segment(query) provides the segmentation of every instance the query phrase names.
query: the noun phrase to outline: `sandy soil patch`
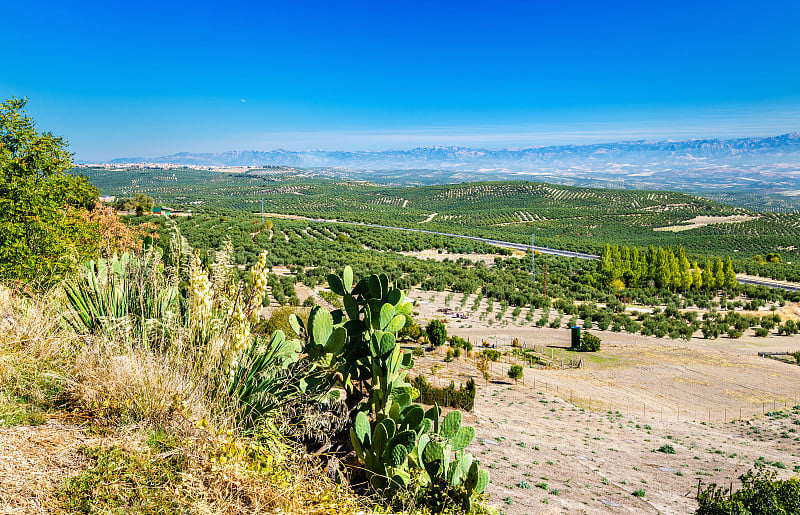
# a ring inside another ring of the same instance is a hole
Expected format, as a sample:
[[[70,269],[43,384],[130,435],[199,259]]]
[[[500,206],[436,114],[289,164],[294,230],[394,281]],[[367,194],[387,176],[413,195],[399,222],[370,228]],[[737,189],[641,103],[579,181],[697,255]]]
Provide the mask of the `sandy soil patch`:
[[[441,351],[418,358],[415,369],[429,377],[431,365],[443,365],[432,380],[440,384],[462,383],[469,377],[477,377],[478,391],[474,412],[466,420],[476,426],[476,440],[470,449],[491,471],[491,501],[508,514],[537,513],[690,513],[696,506],[694,499],[698,482],[740,486],[737,479],[760,458],[770,463],[781,463],[783,468],[772,468],[785,478],[800,464],[794,420],[800,418],[800,413],[764,417],[760,405],[757,413],[743,413],[748,422],[737,421],[740,412],[722,414],[720,400],[750,402],[751,398],[786,398],[788,393],[800,397],[800,368],[722,350],[692,349],[642,342],[635,345],[607,346],[582,369],[564,370],[526,368],[524,383],[514,384],[505,376],[509,363],[493,364],[490,382],[484,381],[471,359],[463,357],[449,364],[443,363]],[[674,446],[675,455],[656,451],[665,443]],[[784,410],[782,402],[767,403],[765,410]],[[668,411],[675,401],[683,403],[680,414]],[[644,498],[632,495],[636,490],[644,490]],[[787,401],[786,414],[793,405]]]
[[[423,260],[432,259],[436,261],[442,261],[446,259],[455,261],[461,258],[467,259],[475,263],[481,261],[487,266],[493,266],[496,258],[504,258],[508,257],[500,254],[481,254],[471,253],[467,254],[461,253],[451,253],[444,250],[440,252],[435,249],[427,249],[422,251],[406,251],[396,252],[405,256],[415,257]],[[511,254],[516,256],[525,254],[521,252]]]

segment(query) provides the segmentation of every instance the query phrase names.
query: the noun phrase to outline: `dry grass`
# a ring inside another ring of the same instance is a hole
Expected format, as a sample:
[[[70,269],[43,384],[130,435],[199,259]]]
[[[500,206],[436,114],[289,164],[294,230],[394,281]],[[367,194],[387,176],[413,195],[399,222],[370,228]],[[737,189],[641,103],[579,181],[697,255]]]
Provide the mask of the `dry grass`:
[[[123,330],[121,337],[78,336],[62,319],[63,300],[55,293],[33,297],[15,296],[7,288],[0,288],[0,513],[54,513],[64,508],[56,493],[68,479],[78,476],[90,465],[79,449],[84,446],[104,448],[121,447],[154,464],[177,452],[186,457],[174,494],[185,513],[352,513],[370,511],[359,497],[333,483],[314,460],[290,451],[288,446],[272,445],[267,450],[233,433],[198,429],[199,419],[215,420],[218,427],[226,427],[226,414],[218,411],[197,371],[213,364],[192,359],[186,348],[177,347],[170,352],[155,352],[152,346],[130,341]],[[179,449],[160,454],[142,444],[155,427],[173,434],[184,443]],[[3,416],[16,410],[33,410],[43,414],[42,425],[34,426],[18,419],[11,427],[3,427]],[[256,460],[248,449],[263,449]],[[261,471],[250,471],[257,464]]]

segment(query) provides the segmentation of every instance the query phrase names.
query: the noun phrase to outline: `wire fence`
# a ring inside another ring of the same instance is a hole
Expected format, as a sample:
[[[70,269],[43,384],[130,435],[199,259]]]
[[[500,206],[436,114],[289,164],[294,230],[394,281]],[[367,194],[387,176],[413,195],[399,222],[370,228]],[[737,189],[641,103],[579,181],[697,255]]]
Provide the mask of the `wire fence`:
[[[793,409],[800,412],[800,397],[796,398],[790,395],[773,394],[766,391],[752,392],[756,396],[763,397],[759,400],[728,403],[715,398],[702,398],[699,403],[685,402],[676,398],[665,398],[656,402],[636,400],[643,392],[624,389],[615,384],[614,392],[606,396],[594,396],[586,389],[577,389],[565,386],[556,381],[536,377],[533,371],[551,368],[560,369],[579,368],[583,366],[582,359],[577,358],[566,348],[547,345],[529,343],[518,339],[515,347],[513,337],[493,337],[485,339],[487,346],[473,346],[477,354],[486,348],[508,351],[519,348],[518,353],[502,355],[498,361],[488,363],[488,374],[492,381],[512,382],[550,393],[579,408],[638,416],[662,421],[682,421],[708,424],[748,419]],[[511,366],[521,364],[525,367],[521,379],[514,380],[509,377]],[[694,400],[701,397],[696,393],[691,396]],[[657,392],[656,396],[663,396],[665,392]],[[446,396],[442,402],[448,402]]]
[[[586,389],[580,390],[564,386],[555,381],[539,378],[531,374],[532,370],[529,368],[524,371],[522,378],[518,380],[519,384],[560,397],[564,401],[581,408],[640,416],[657,420],[715,423],[746,419],[792,409],[800,412],[800,398],[785,396],[777,396],[759,401],[725,405],[714,399],[704,399],[706,403],[716,407],[699,406],[674,400],[667,400],[656,402],[638,401],[634,398],[641,393],[616,387],[614,395],[603,398],[593,398]],[[496,362],[491,365],[489,371],[490,379],[509,381],[508,372],[515,363],[505,362]]]

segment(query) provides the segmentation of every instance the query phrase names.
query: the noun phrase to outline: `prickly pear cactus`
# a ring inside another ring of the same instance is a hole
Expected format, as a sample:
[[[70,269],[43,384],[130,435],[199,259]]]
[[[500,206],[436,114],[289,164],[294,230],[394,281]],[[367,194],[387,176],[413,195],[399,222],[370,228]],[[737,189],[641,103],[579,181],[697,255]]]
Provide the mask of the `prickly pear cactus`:
[[[299,319],[292,322],[294,331],[304,334],[307,343],[305,349],[311,359],[337,370],[340,384],[350,395],[355,389],[354,380],[367,386],[368,394],[360,405],[349,434],[359,460],[363,464],[370,487],[388,500],[397,488],[405,488],[415,493],[423,504],[433,489],[443,485],[454,495],[461,496],[462,508],[469,510],[475,500],[486,488],[488,474],[466,449],[474,438],[474,428],[462,425],[462,413],[454,410],[442,418],[442,409],[436,405],[426,411],[418,404],[412,404],[420,393],[406,381],[406,375],[414,364],[411,354],[403,351],[397,343],[397,334],[404,326],[413,306],[402,291],[392,286],[385,274],[367,276],[354,284],[352,269],[345,267],[342,276],[330,275],[328,281],[331,290],[342,297],[344,310],[330,313],[320,308],[313,309],[306,328]]]

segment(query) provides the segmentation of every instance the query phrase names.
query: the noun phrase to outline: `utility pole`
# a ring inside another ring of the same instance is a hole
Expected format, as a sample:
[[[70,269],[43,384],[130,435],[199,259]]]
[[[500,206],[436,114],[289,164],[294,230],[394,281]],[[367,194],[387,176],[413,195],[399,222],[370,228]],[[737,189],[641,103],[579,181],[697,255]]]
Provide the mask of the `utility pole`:
[[[264,209],[263,196],[261,199],[261,225],[263,228],[264,220]]]
[[[531,273],[532,281],[535,285],[535,260],[534,239],[534,235],[532,232],[531,239]]]
[[[547,274],[548,270],[547,267],[547,263],[544,263],[544,279],[543,290],[543,294],[546,298],[547,292],[546,294],[547,286]]]

